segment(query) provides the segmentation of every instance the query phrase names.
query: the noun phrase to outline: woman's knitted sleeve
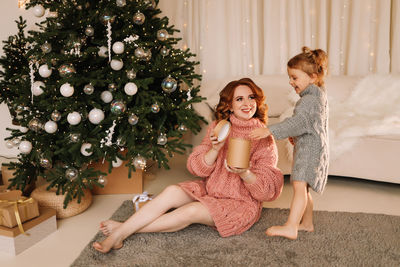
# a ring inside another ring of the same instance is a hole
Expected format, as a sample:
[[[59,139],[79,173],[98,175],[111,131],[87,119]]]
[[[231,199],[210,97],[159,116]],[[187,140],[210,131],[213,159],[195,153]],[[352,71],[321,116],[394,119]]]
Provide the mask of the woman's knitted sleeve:
[[[208,128],[207,132],[201,143],[193,149],[193,152],[189,156],[187,162],[187,168],[193,175],[201,177],[207,177],[211,175],[215,168],[216,164],[215,162],[211,166],[206,163],[204,159],[206,153],[211,149],[212,145],[209,137],[211,132],[214,128],[217,122],[213,122]]]
[[[244,183],[246,187],[254,198],[260,201],[271,201],[277,198],[281,194],[284,180],[281,171],[277,167],[278,154],[276,145],[273,137],[269,136],[268,138],[261,139],[257,146],[256,150],[253,154],[251,160],[251,170],[256,176],[256,181],[252,184]]]

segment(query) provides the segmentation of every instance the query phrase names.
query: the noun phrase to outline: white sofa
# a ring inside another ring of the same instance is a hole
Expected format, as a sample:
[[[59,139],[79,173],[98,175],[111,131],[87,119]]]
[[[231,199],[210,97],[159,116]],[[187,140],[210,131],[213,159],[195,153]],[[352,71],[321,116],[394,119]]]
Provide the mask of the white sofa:
[[[329,170],[329,175],[349,177],[394,183],[400,183],[400,117],[390,118],[395,121],[397,127],[389,128],[395,124],[386,123],[387,128],[373,131],[363,129],[365,121],[376,124],[365,116],[361,116],[364,124],[360,126],[352,122],[354,115],[352,109],[357,110],[357,106],[349,102],[355,89],[367,77],[355,76],[334,76],[326,78],[326,86],[330,103],[330,133],[342,131],[340,138],[334,134],[330,134],[330,146],[331,154]],[[286,75],[262,75],[249,77],[264,90],[269,108],[269,125],[282,120],[286,117],[290,116],[298,97],[290,86]],[[200,94],[207,100],[193,106],[209,123],[214,119],[213,111],[219,99],[219,93],[228,82],[242,77],[235,77],[218,80],[202,82]],[[284,174],[291,174],[291,148],[287,140],[277,140],[279,159],[278,166]],[[207,126],[204,125],[201,132],[192,139],[193,146],[199,144],[204,136]],[[400,78],[396,77],[396,90],[400,93]],[[340,148],[341,144],[345,144],[346,149],[339,153],[334,148]],[[345,131],[340,127],[353,129],[352,135]],[[343,104],[347,103],[350,111],[346,111]],[[376,95],[383,92],[371,92]],[[400,104],[393,108],[399,109]],[[359,134],[354,134],[355,128]],[[370,80],[363,83],[371,83]],[[392,98],[388,94],[386,98]],[[346,134],[350,136],[347,140]],[[346,127],[346,123],[351,125]]]

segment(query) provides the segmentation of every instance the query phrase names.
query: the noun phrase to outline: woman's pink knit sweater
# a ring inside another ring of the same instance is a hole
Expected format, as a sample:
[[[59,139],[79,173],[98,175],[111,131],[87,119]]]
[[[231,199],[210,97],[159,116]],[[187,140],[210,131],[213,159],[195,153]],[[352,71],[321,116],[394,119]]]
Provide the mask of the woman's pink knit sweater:
[[[271,201],[275,199],[280,195],[283,185],[283,176],[279,169],[276,167],[278,158],[276,145],[272,136],[259,140],[253,140],[251,143],[250,170],[257,176],[256,180],[253,184],[249,184],[243,181],[238,174],[232,173],[227,170],[224,165],[224,160],[226,159],[228,144],[227,140],[219,153],[215,163],[211,166],[207,165],[204,159],[204,155],[211,149],[212,145],[209,137],[217,122],[213,122],[208,129],[207,134],[200,145],[196,146],[188,159],[187,164],[187,168],[192,174],[203,178],[202,180],[188,181],[179,184],[184,191],[188,193],[191,197],[199,201],[207,207],[214,221],[217,230],[222,237],[240,234],[250,228],[260,217],[263,201]],[[229,137],[238,137],[248,139],[248,135],[251,130],[264,126],[258,119],[253,118],[247,121],[240,120],[231,114],[230,121],[232,125]]]

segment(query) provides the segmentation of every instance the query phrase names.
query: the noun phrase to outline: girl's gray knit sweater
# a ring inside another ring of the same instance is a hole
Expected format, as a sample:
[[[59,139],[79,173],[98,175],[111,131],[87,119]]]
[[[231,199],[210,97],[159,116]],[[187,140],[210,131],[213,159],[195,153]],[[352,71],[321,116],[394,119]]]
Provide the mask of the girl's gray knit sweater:
[[[329,159],[328,138],[328,105],[326,93],[324,88],[320,88],[315,85],[309,85],[305,90],[300,93],[300,99],[296,104],[294,111],[293,116],[279,123],[269,126],[270,131],[276,139],[281,139],[293,137],[295,143],[294,152],[294,159],[291,180],[303,181],[307,182],[315,192],[322,193],[327,181]]]

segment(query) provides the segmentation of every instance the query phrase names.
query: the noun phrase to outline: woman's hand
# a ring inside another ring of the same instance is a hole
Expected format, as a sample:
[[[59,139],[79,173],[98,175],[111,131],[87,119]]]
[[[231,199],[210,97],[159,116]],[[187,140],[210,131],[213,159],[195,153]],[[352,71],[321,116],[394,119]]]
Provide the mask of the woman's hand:
[[[252,139],[259,139],[268,137],[268,136],[272,134],[268,128],[258,128],[254,130],[249,134],[249,137]]]
[[[250,167],[248,168],[240,168],[232,167],[228,165],[226,160],[225,159],[224,164],[226,169],[230,172],[238,174],[243,181],[250,184],[254,183],[256,181],[256,177],[255,174],[250,171]]]
[[[225,143],[226,139],[225,140],[220,142],[218,141],[218,137],[214,135],[214,134],[213,132],[210,136],[210,140],[212,145],[212,149],[218,152],[222,148]]]
[[[245,172],[250,168],[240,168],[232,167],[228,165],[226,160],[225,159],[224,164],[226,169],[230,172],[235,173],[240,175],[241,173]]]

